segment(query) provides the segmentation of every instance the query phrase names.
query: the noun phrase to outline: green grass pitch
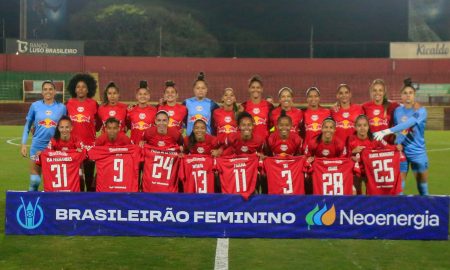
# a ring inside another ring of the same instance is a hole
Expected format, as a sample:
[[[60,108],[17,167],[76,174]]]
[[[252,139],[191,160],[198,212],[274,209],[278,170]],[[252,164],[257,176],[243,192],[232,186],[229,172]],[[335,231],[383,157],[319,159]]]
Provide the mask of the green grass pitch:
[[[21,137],[22,127],[14,126],[0,126],[0,269],[213,269],[216,244],[216,239],[206,238],[168,238],[146,237],[71,237],[49,236],[4,236],[5,190],[25,190],[28,186],[28,161],[20,156],[19,146],[6,143],[8,139]],[[230,239],[229,256],[229,269],[405,269],[450,269],[450,246],[448,241],[418,241],[297,239],[288,240],[266,239]],[[427,145],[430,162],[430,194],[450,194],[450,131],[428,131],[426,135]],[[406,187],[406,194],[418,194],[414,180],[409,176]],[[13,143],[19,143],[17,138]]]

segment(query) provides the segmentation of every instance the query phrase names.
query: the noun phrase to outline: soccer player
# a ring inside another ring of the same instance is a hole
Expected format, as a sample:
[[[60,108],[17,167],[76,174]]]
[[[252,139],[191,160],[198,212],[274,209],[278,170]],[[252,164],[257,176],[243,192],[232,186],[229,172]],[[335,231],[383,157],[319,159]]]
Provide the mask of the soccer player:
[[[250,114],[253,118],[255,134],[259,134],[264,140],[269,136],[269,114],[273,109],[273,104],[265,100],[262,95],[263,91],[263,83],[261,78],[257,74],[256,76],[251,77],[248,84],[248,89],[250,96],[249,100],[241,104],[240,111],[244,111]]]
[[[37,155],[48,146],[48,144],[56,129],[57,123],[62,116],[66,114],[66,107],[55,100],[56,91],[54,83],[48,80],[43,82],[42,87],[42,93],[43,99],[33,102],[26,117],[26,121],[22,137],[21,146],[21,153],[23,157],[27,157],[27,148],[26,144],[31,127],[34,126],[34,130],[33,137],[30,149],[30,180],[29,191],[37,191],[41,181],[41,169],[35,162]]]
[[[385,140],[380,141],[374,140],[372,134],[369,129],[369,121],[366,115],[362,114],[356,118],[355,122],[355,126],[356,132],[348,138],[346,146],[347,146],[348,154],[353,160],[354,162],[358,162],[358,167],[361,171],[363,167],[361,160],[361,152],[365,149],[395,149],[395,147],[388,144]],[[357,195],[362,195],[362,182],[368,182],[363,171],[360,176],[354,176],[354,186],[356,190]]]
[[[120,121],[113,117],[109,117],[105,122],[105,132],[97,138],[95,142],[95,146],[123,146],[130,145],[131,141],[124,133],[120,131]]]
[[[193,132],[188,136],[184,138],[184,152],[187,154],[191,154],[210,155],[214,157],[218,157],[223,152],[216,137],[206,133],[207,126],[205,122],[201,119],[197,119],[194,123]]]
[[[381,79],[375,79],[370,86],[371,101],[364,103],[362,106],[364,113],[368,117],[370,130],[373,133],[386,129],[392,126],[393,121],[392,120],[394,110],[400,105],[396,102],[392,102],[387,99],[387,91],[385,82]],[[389,143],[393,144],[395,139],[394,136],[389,136],[384,139]]]
[[[144,134],[143,139],[140,143],[141,147],[145,144],[157,149],[175,151],[182,152],[182,148],[179,146],[183,144],[182,136],[177,127],[168,127],[169,119],[169,114],[165,111],[158,111],[155,117],[155,125],[146,130]]]
[[[93,146],[96,138],[96,123],[97,118],[98,104],[93,98],[95,95],[97,88],[97,82],[91,74],[77,74],[70,80],[67,88],[72,98],[68,99],[66,106],[68,115],[72,121],[73,128],[72,131],[72,135],[78,139],[82,144],[84,148],[89,149]],[[84,179],[80,177],[80,187],[81,191],[85,191],[85,184],[88,191],[95,191],[95,187],[93,186],[94,178],[95,163],[88,159],[83,162]]]
[[[331,116],[330,110],[320,106],[320,90],[316,87],[309,87],[306,92],[306,99],[308,106],[303,113],[304,145],[305,148],[311,140],[313,138],[320,134],[322,129],[322,124],[326,118]]]
[[[102,132],[105,132],[106,120],[112,117],[118,120],[120,124],[120,131],[124,133],[126,128],[127,105],[123,103],[119,102],[120,94],[119,89],[114,82],[110,82],[107,86],[104,92],[103,100],[103,104],[99,107],[98,111],[98,115],[100,122],[96,124],[98,129],[102,128]]]
[[[186,99],[183,103],[187,109],[186,132],[187,136],[191,134],[195,120],[201,119],[207,123],[207,132],[214,135],[215,131],[213,128],[214,124],[212,122],[213,111],[219,107],[215,102],[208,98],[206,98],[208,87],[207,83],[205,79],[205,74],[201,71],[198,76],[193,85],[194,97]]]
[[[292,120],[290,116],[288,116],[285,110],[281,110],[280,115],[277,120],[277,126],[276,131],[269,136],[267,144],[269,152],[268,154],[275,156],[283,156],[290,155],[292,156],[301,154],[302,139],[297,132],[292,132]]]
[[[315,157],[332,158],[342,157],[346,157],[347,154],[345,145],[340,139],[335,136],[336,126],[336,122],[330,117],[324,120],[321,125],[321,133],[317,136],[310,140],[305,149],[305,153],[304,154],[308,157],[307,162],[311,164],[314,160]]]
[[[355,121],[358,116],[364,113],[361,106],[356,104],[352,104],[351,101],[352,96],[350,86],[346,84],[340,84],[337,89],[336,97],[337,101],[336,105],[331,109],[331,114],[332,118],[336,121],[336,135],[341,141],[346,142],[348,137],[354,133],[355,129]]]
[[[175,82],[168,80],[165,84],[164,96],[161,103],[157,108],[157,111],[166,111],[169,116],[169,120],[168,127],[177,127],[180,132],[183,127],[184,122],[187,114],[187,110],[185,106],[178,103],[177,102],[178,95],[177,91],[175,87]]]
[[[254,126],[253,117],[247,112],[241,112],[238,116],[238,132],[230,136],[230,137],[226,144],[223,155],[237,154],[235,155],[246,154],[251,154],[255,153],[259,155],[259,156],[263,156],[264,143],[264,138],[254,131]]]
[[[130,139],[133,144],[138,144],[142,139],[145,130],[149,128],[154,122],[155,116],[157,111],[155,107],[149,105],[151,95],[150,90],[148,87],[147,81],[141,81],[139,87],[136,91],[136,99],[138,102],[137,104],[129,108],[127,114],[127,127],[131,130]]]
[[[281,115],[281,111],[284,110],[287,116],[289,116],[291,120],[291,132],[299,134],[299,130],[303,119],[303,113],[300,109],[293,107],[293,103],[294,93],[292,89],[288,87],[284,87],[279,90],[278,95],[280,106],[271,111],[270,118],[270,122],[271,128],[275,127],[276,130],[278,122],[279,116]]]
[[[222,98],[223,106],[217,109],[213,112],[213,118],[215,126],[217,138],[219,142],[224,143],[230,135],[236,133],[238,128],[237,129],[236,115],[238,111],[238,107],[236,103],[236,99],[233,88],[225,88]]]
[[[397,134],[396,143],[402,145],[407,161],[401,163],[402,180],[404,183],[410,165],[417,183],[417,187],[420,195],[428,195],[428,158],[426,152],[424,133],[426,125],[427,115],[427,110],[415,101],[416,90],[413,86],[411,80],[409,78],[404,81],[404,85],[401,91],[401,97],[403,106],[397,108],[394,113],[394,122],[395,126],[375,133],[374,137],[379,140],[388,135],[393,133]]]
[[[47,147],[47,149],[51,150],[60,151],[66,151],[70,149],[75,150],[75,149],[81,152],[82,148],[82,144],[76,137],[71,134],[73,129],[72,120],[67,116],[62,116],[60,120],[58,121],[56,130]]]

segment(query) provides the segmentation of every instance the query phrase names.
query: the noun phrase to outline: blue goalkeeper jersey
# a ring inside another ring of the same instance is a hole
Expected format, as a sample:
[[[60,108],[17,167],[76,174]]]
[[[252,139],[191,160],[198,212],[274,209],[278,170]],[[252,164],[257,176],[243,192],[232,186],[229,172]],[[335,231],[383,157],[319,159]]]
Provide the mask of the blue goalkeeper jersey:
[[[22,144],[26,144],[26,143],[32,124],[34,127],[33,139],[32,144],[35,145],[47,145],[54,133],[58,122],[61,117],[66,114],[66,107],[61,103],[55,101],[51,105],[45,104],[43,100],[39,100],[32,103],[30,107],[29,111],[26,117],[26,125],[25,123],[22,139]]]
[[[213,128],[213,121],[212,117],[213,115],[213,111],[219,107],[215,102],[210,99],[206,98],[200,101],[195,97],[187,99],[183,102],[187,109],[187,118],[185,122],[186,124],[186,135],[190,135],[192,131],[194,122],[198,119],[201,119],[207,123],[207,133],[212,134],[214,129]]]
[[[415,111],[414,108],[408,109],[403,106],[401,106],[395,109],[394,116],[394,124],[395,126],[391,128],[392,133],[393,132],[397,134],[396,143],[401,144],[403,145],[405,155],[409,156],[422,154],[426,152],[425,140],[424,135],[426,124],[427,117],[427,113],[426,108],[422,107]]]

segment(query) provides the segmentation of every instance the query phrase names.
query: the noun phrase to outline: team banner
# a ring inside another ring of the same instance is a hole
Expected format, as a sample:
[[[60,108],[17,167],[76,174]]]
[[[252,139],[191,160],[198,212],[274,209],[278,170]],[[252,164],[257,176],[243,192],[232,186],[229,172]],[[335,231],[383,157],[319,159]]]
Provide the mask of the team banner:
[[[7,192],[6,201],[6,234],[45,235],[71,235],[152,236],[189,237],[274,238],[349,238],[372,239],[409,239],[448,240],[449,210],[449,196],[435,197],[400,196],[394,197],[342,196],[257,195],[245,200],[240,195],[212,194],[115,193],[53,193],[31,192]]]

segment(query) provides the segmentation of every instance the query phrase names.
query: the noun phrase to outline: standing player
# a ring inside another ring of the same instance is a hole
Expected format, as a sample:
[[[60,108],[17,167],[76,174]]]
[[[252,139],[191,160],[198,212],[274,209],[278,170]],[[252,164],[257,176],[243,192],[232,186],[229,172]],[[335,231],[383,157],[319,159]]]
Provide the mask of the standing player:
[[[257,75],[256,75],[249,79],[248,89],[250,96],[249,100],[241,104],[240,111],[244,111],[250,114],[253,118],[255,133],[260,135],[264,140],[268,137],[269,133],[269,113],[273,110],[273,105],[267,101],[263,99],[262,95],[263,91],[263,83],[261,78]]]
[[[127,105],[119,102],[120,94],[119,89],[114,82],[110,82],[107,86],[104,92],[103,100],[104,104],[99,107],[98,111],[98,115],[100,122],[96,124],[98,129],[102,126],[102,132],[105,132],[106,120],[112,117],[118,120],[120,124],[120,131],[124,133],[126,128]]]
[[[351,98],[352,96],[350,86],[346,84],[340,84],[337,89],[337,93],[336,95],[337,101],[336,105],[331,110],[331,114],[332,118],[336,121],[336,135],[341,141],[346,142],[347,138],[354,133],[355,129],[355,121],[358,116],[364,113],[361,106],[356,104],[351,104]]]
[[[216,137],[211,135],[207,134],[206,129],[206,124],[203,120],[199,119],[194,122],[193,131],[190,135],[184,138],[184,152],[187,154],[191,154],[210,155],[214,157],[218,157],[221,154],[222,150]]]
[[[157,111],[166,111],[169,116],[169,120],[168,127],[177,127],[180,132],[183,127],[183,123],[185,120],[187,114],[187,110],[185,106],[178,103],[177,102],[178,95],[177,91],[175,87],[175,82],[168,80],[165,84],[164,96],[161,103],[162,104],[157,107]]]
[[[96,122],[97,118],[98,104],[92,97],[94,97],[97,89],[97,81],[89,74],[77,74],[69,80],[68,90],[72,98],[68,100],[66,105],[67,109],[67,113],[71,120],[73,125],[72,134],[75,137],[81,142],[84,148],[89,149],[94,145],[96,134]],[[80,177],[80,187],[81,191],[85,191],[85,184],[88,191],[95,191],[95,186],[93,188],[95,163],[90,160],[86,159],[83,163],[84,178]]]
[[[371,101],[364,103],[362,106],[364,113],[368,117],[370,130],[373,133],[386,129],[392,126],[393,121],[393,112],[399,105],[398,103],[389,101],[387,98],[387,91],[385,82],[381,79],[375,79],[370,86]],[[394,144],[395,137],[392,135],[385,138],[386,141],[391,144]]]
[[[194,97],[186,99],[183,103],[187,108],[186,133],[188,135],[190,135],[192,131],[194,122],[198,119],[202,119],[203,121],[207,123],[207,132],[212,135],[215,131],[213,128],[214,124],[212,122],[213,111],[219,107],[215,102],[210,99],[206,98],[208,88],[204,73],[200,72],[196,80],[193,85]]]
[[[287,111],[281,110],[280,115],[277,120],[277,126],[276,131],[269,136],[267,144],[268,148],[269,155],[278,156],[284,156],[288,155],[292,156],[302,154],[301,149],[302,141],[300,136],[296,132],[292,132],[292,121],[291,117],[286,114]]]
[[[282,110],[284,110],[287,116],[289,116],[291,120],[291,132],[299,134],[300,127],[303,120],[303,113],[300,109],[293,107],[293,101],[294,93],[292,89],[288,87],[284,87],[279,90],[278,95],[280,106],[271,111],[270,117],[270,121],[271,129],[275,126],[275,130]]]
[[[163,111],[158,111],[155,117],[155,125],[146,130],[144,134],[143,139],[140,144],[142,146],[146,144],[153,148],[157,148],[157,149],[174,151],[179,152],[181,151],[181,147],[179,146],[183,144],[182,136],[177,127],[168,127],[169,120],[169,116],[167,112]]]
[[[309,87],[306,92],[306,98],[308,106],[305,110],[303,114],[304,143],[304,148],[311,140],[311,139],[315,137],[321,133],[322,128],[322,124],[326,118],[331,116],[330,110],[320,106],[320,90],[316,87]]]
[[[406,79],[404,82],[404,86],[401,91],[401,97],[403,106],[397,108],[394,113],[394,127],[374,133],[374,137],[378,140],[382,139],[383,137],[393,133],[397,134],[396,144],[402,144],[407,161],[401,163],[402,182],[405,181],[410,164],[415,177],[420,195],[428,195],[428,158],[426,152],[424,133],[426,125],[427,115],[427,110],[415,101],[415,96],[416,90],[412,85],[411,79]]]
[[[238,109],[236,102],[236,99],[233,88],[226,88],[223,95],[222,99],[223,105],[221,108],[216,109],[213,113],[213,118],[215,126],[217,138],[220,143],[224,143],[231,134],[235,134],[237,131],[237,127],[236,116]]]
[[[34,126],[34,130],[32,142],[30,149],[30,182],[29,191],[37,191],[41,180],[40,173],[41,175],[41,168],[35,163],[36,157],[42,150],[46,148],[52,136],[53,136],[58,122],[61,117],[66,114],[66,107],[55,100],[56,91],[54,83],[51,81],[44,81],[42,85],[42,93],[43,99],[33,102],[30,107],[29,111],[27,115],[21,142],[21,153],[23,157],[27,157],[27,148],[26,144],[31,127]]]
[[[138,144],[142,139],[144,133],[154,122],[155,116],[157,111],[155,107],[149,105],[150,97],[151,97],[150,90],[148,87],[147,81],[141,81],[139,87],[136,92],[136,98],[139,103],[129,108],[127,114],[127,127],[131,130],[130,139],[133,144]]]
[[[109,117],[105,122],[105,132],[97,138],[95,142],[95,146],[123,146],[130,145],[131,141],[124,133],[120,131],[120,121],[112,117]]]
[[[251,154],[255,153],[261,157],[263,152],[264,146],[264,140],[258,133],[254,132],[254,124],[252,116],[247,112],[241,112],[238,116],[238,132],[230,136],[229,140],[226,143],[225,149],[223,155],[229,155],[234,154],[238,155],[245,154]]]

